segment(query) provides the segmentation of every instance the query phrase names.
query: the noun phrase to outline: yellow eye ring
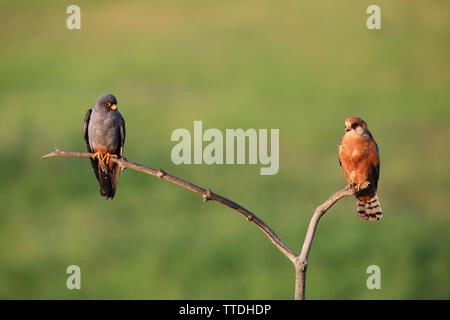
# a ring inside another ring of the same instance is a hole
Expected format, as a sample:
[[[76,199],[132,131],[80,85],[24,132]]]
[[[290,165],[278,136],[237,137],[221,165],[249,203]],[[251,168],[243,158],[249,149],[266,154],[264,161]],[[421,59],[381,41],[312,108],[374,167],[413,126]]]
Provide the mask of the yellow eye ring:
[[[110,101],[109,103],[108,101],[106,104],[107,107],[110,107],[111,105]]]

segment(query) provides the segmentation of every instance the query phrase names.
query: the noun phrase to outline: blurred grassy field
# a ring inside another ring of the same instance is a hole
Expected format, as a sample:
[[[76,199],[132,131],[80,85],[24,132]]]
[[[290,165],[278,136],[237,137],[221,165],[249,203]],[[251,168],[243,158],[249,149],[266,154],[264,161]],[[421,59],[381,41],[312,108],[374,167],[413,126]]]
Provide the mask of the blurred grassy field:
[[[292,299],[294,292],[294,271],[291,264],[256,227],[231,210],[216,203],[203,204],[200,196],[161,180],[129,170],[123,172],[114,201],[101,199],[95,178],[87,159],[39,159],[56,146],[69,151],[85,151],[81,130],[84,115],[101,93],[114,92],[127,125],[125,155],[131,160],[164,170],[226,196],[248,208],[268,223],[293,250],[299,252],[313,209],[346,183],[337,160],[337,145],[343,133],[343,119],[357,114],[366,120],[381,150],[381,177],[378,191],[385,217],[378,223],[363,223],[357,218],[355,201],[349,197],[339,202],[321,221],[309,259],[307,297],[314,299],[450,299],[449,213],[450,175],[450,73],[450,5],[448,1],[377,1],[381,8],[382,30],[371,31],[366,28],[366,8],[372,1],[183,1],[77,1],[82,13],[82,30],[68,31],[65,26],[67,1],[0,1],[0,179],[0,298],[115,299]],[[192,133],[194,120],[203,120],[203,128],[280,128],[280,172],[273,176],[260,176],[258,165],[173,165],[170,159],[172,130],[187,127]],[[66,267],[72,264],[81,266],[82,290],[66,290]],[[381,290],[366,289],[366,268],[373,263],[381,267]]]

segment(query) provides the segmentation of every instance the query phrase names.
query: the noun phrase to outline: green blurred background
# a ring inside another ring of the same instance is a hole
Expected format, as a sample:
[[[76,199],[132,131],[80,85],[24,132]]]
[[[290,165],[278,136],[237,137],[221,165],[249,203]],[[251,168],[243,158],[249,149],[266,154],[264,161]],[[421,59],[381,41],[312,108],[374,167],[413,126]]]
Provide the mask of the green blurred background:
[[[0,298],[120,299],[292,299],[294,294],[294,267],[257,228],[230,209],[213,202],[203,203],[200,196],[145,174],[127,170],[121,176],[115,200],[107,201],[100,197],[97,183],[88,160],[71,158],[39,159],[56,146],[66,151],[85,151],[81,125],[86,111],[102,93],[115,93],[127,125],[126,158],[171,173],[239,202],[264,220],[298,254],[314,208],[347,183],[337,161],[337,146],[343,134],[344,118],[355,115],[365,118],[381,150],[381,174],[378,192],[385,218],[375,224],[358,220],[354,198],[342,199],[322,219],[310,254],[306,293],[309,299],[450,299],[449,215],[450,167],[450,116],[449,103],[450,3],[446,1],[376,1],[381,8],[382,31],[366,29],[366,9],[373,1],[125,1],[75,1],[81,8],[81,30],[66,29],[66,9],[73,1],[1,1],[0,8],[0,174]],[[280,128],[280,170],[276,176],[260,176],[258,165],[174,165],[171,161],[171,131],[184,127],[193,132],[193,120],[203,120],[203,128]],[[73,263],[81,267],[82,290],[67,290],[65,269]],[[373,263],[381,267],[381,290],[366,289],[366,268]]]

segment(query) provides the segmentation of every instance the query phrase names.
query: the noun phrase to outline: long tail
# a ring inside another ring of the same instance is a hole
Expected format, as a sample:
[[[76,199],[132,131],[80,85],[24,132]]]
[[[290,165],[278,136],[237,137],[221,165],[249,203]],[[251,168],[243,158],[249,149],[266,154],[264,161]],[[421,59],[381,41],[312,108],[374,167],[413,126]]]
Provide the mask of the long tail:
[[[103,169],[101,165],[98,165],[98,173],[100,190],[100,194],[107,199],[113,199],[115,194],[117,182],[119,174],[119,167],[116,165],[112,166],[111,168],[107,166],[103,167]]]
[[[370,200],[365,202],[357,198],[357,207],[358,217],[362,220],[367,221],[365,220],[376,221],[382,218],[382,211],[377,194],[375,192],[375,194]]]

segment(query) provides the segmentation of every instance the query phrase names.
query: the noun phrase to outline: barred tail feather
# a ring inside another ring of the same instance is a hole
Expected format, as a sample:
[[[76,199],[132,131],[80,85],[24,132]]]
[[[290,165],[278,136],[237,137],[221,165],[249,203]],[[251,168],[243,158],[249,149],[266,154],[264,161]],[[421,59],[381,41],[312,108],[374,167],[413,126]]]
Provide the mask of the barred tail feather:
[[[364,202],[359,199],[357,199],[357,207],[358,217],[362,220],[366,221],[368,220],[372,221],[376,221],[382,218],[382,210],[376,193],[369,201],[365,202]]]

